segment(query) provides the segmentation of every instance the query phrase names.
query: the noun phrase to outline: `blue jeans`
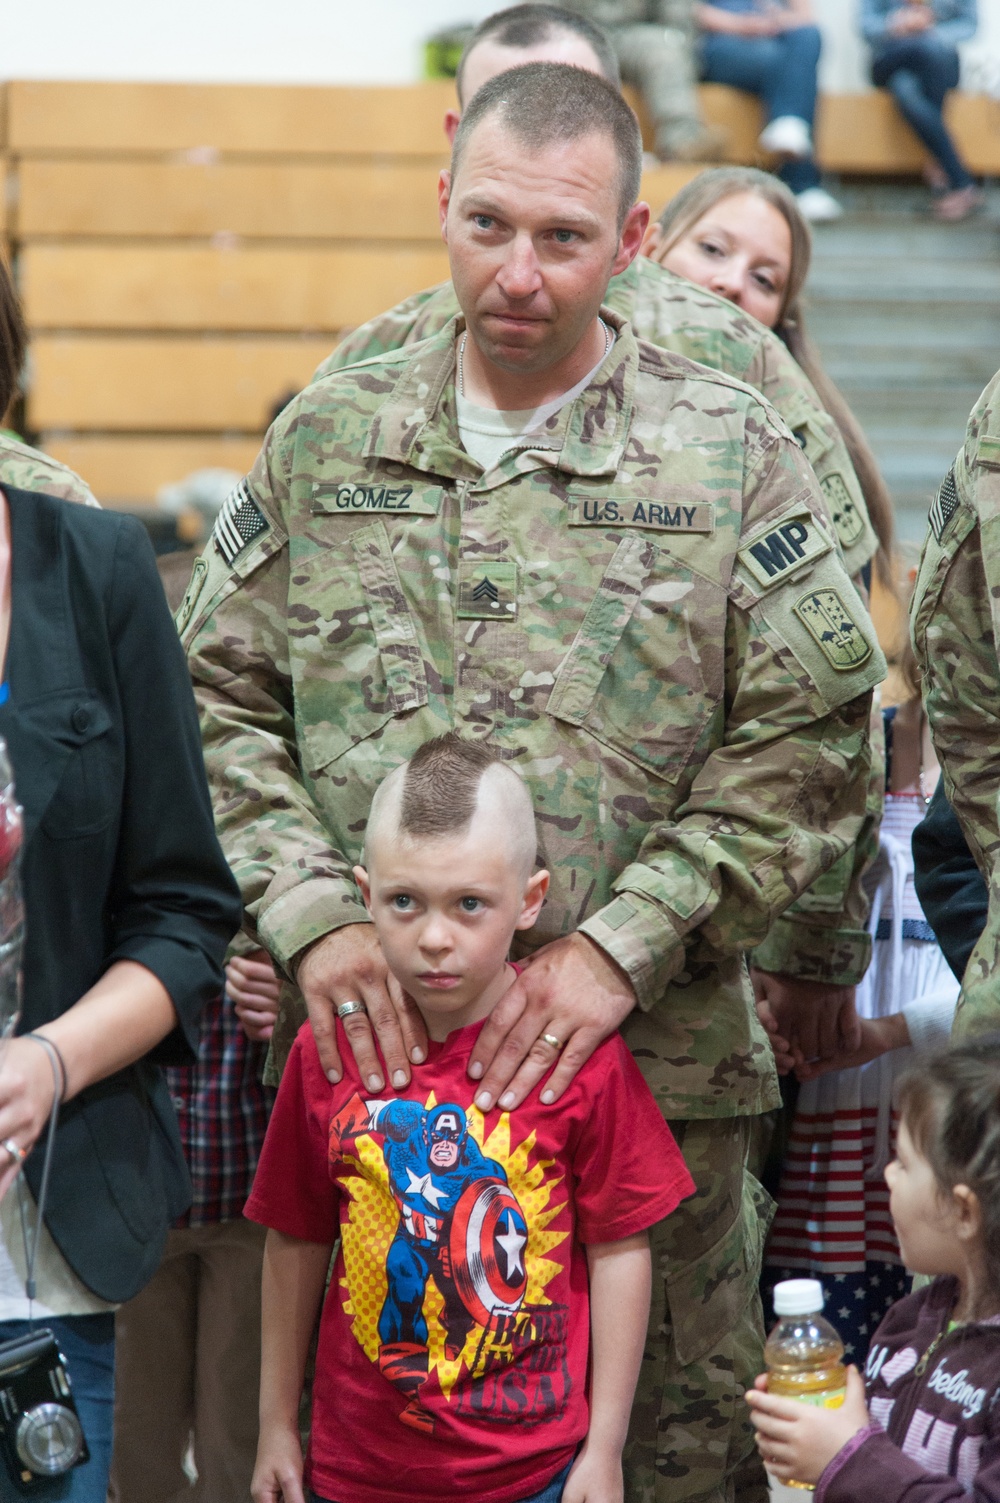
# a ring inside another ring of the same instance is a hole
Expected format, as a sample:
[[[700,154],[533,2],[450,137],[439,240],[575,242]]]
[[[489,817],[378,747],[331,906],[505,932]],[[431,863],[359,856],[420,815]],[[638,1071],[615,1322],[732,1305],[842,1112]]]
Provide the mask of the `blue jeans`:
[[[872,65],[872,80],[878,87],[887,87],[905,119],[945,172],[951,189],[972,185],[973,178],[961,161],[942,117],[942,107],[947,92],[959,83],[959,57],[956,49],[925,34],[890,42],[875,52]]]
[[[90,1461],[37,1488],[31,1495],[42,1503],[106,1503],[111,1456],[114,1391],[114,1317],[111,1313],[35,1321],[35,1328],[51,1328],[66,1360],[76,1404],[90,1453]],[[27,1321],[0,1321],[0,1342],[27,1335],[29,1328]],[[0,1496],[6,1497],[3,1474],[0,1470]]]
[[[817,91],[817,69],[821,45],[820,31],[814,26],[804,26],[767,38],[744,37],[705,32],[700,39],[701,75],[706,81],[725,84],[759,96],[764,103],[768,120],[789,115],[803,119],[812,127],[815,114]],[[778,175],[794,193],[819,185],[820,175],[812,158],[783,164]]]
[[[572,1466],[572,1461],[540,1492],[523,1501],[523,1503],[560,1503],[564,1486]],[[315,1494],[311,1494],[312,1503],[328,1503]]]

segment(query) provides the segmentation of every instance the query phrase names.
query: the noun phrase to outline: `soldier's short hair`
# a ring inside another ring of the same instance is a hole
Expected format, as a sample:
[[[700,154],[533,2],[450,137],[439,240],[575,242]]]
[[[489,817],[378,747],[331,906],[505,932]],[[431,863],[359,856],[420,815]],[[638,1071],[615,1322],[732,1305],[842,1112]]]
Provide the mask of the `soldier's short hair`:
[[[471,52],[482,42],[488,39],[511,49],[528,49],[548,41],[555,34],[562,32],[580,36],[591,48],[600,66],[601,74],[618,89],[621,81],[617,58],[611,40],[604,31],[586,18],[554,4],[528,4],[511,6],[486,17],[475,29],[464,47],[456,74],[456,88],[459,100],[463,102],[463,76],[465,63]]]
[[[499,113],[506,129],[529,150],[536,150],[560,141],[576,140],[595,133],[611,136],[619,163],[619,229],[640,191],[643,147],[639,122],[619,91],[597,74],[564,64],[537,62],[512,68],[492,78],[478,90],[462,116],[453,143],[451,168],[454,179],[465,144],[476,127],[487,117]]]

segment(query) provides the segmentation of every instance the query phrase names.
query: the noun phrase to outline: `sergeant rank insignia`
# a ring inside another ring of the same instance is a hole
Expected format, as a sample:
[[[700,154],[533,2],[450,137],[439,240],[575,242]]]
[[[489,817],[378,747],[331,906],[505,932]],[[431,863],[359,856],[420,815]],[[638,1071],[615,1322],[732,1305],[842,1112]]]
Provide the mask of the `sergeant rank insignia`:
[[[216,547],[228,566],[232,566],[237,556],[256,538],[268,530],[268,522],[249,490],[247,479],[237,485],[224,502],[214,525],[212,537]]]
[[[835,589],[825,588],[803,595],[794,608],[796,616],[801,620],[833,667],[838,670],[846,671],[862,665],[872,653],[872,647]]]
[[[461,619],[512,620],[517,616],[517,563],[512,561],[482,560],[464,560],[460,566],[457,616]]]

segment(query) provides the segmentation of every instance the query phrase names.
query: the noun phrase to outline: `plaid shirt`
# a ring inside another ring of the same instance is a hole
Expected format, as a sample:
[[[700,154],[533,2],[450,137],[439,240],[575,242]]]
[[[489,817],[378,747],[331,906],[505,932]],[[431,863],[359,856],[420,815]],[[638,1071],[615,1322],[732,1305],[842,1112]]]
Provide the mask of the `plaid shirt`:
[[[165,1073],[178,1118],[181,1138],[193,1184],[193,1207],[174,1224],[178,1229],[240,1219],[251,1188],[275,1092],[260,1082],[268,1045],[252,1042],[247,1038],[225,993],[207,1005],[202,1017],[197,1062],[189,1067],[167,1067]]]

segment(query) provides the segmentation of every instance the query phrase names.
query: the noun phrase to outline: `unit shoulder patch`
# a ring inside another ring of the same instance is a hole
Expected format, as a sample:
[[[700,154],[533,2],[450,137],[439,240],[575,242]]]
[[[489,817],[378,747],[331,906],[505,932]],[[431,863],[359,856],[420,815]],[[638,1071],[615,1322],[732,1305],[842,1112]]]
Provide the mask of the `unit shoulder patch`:
[[[216,548],[227,564],[231,567],[241,552],[258,537],[269,530],[270,524],[250,492],[248,482],[245,478],[234,489],[224,503],[219,513],[212,531],[212,540]]]
[[[833,546],[829,539],[820,529],[811,513],[804,511],[780,521],[757,536],[738,551],[738,559],[760,588],[767,589],[779,584],[796,570],[829,551]]]
[[[842,549],[848,550],[864,535],[866,521],[852,497],[841,475],[834,471],[821,477],[819,483],[828,505],[835,530]]]
[[[795,614],[808,630],[831,665],[839,671],[853,670],[867,661],[874,650],[837,590],[830,588],[822,588],[804,595],[794,606]]]

